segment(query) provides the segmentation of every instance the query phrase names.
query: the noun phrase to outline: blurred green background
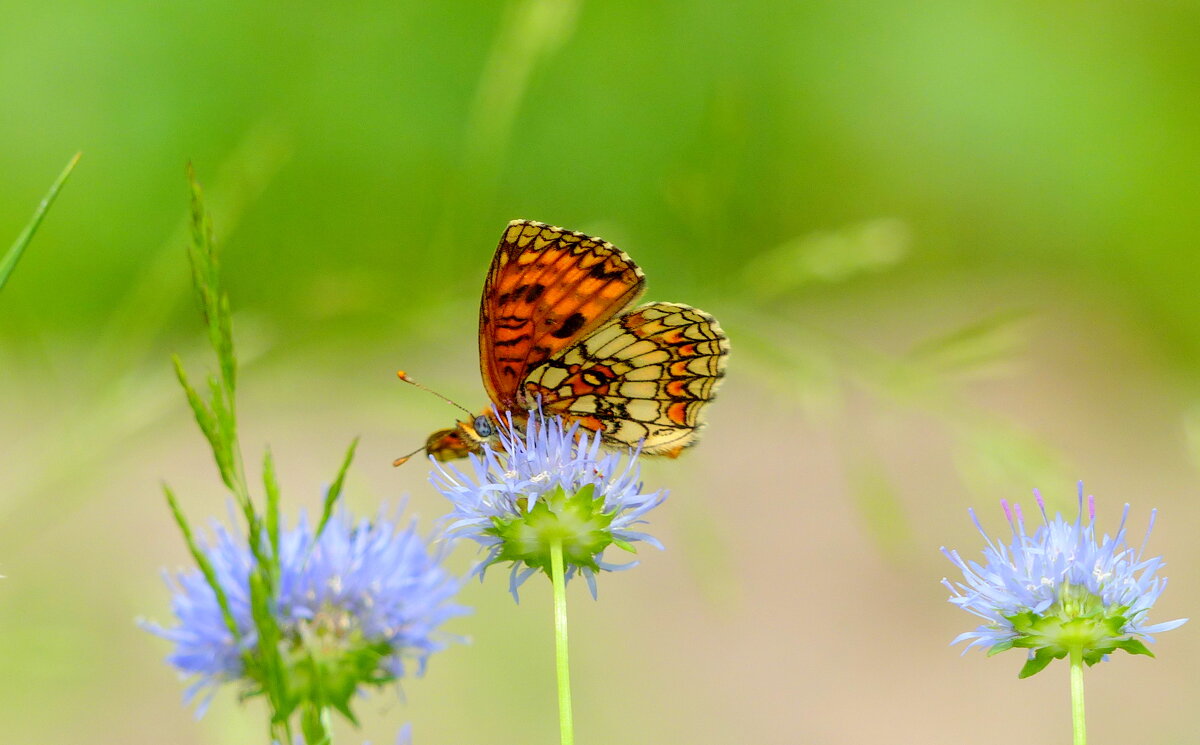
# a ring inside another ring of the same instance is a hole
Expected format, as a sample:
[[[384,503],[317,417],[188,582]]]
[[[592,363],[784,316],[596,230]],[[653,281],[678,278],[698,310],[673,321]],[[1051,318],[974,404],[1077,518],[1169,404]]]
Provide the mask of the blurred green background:
[[[1019,653],[961,658],[945,644],[973,620],[944,602],[942,544],[973,556],[981,544],[964,511],[975,504],[992,530],[1002,530],[996,498],[1022,499],[1033,485],[1070,510],[1076,478],[1086,479],[1108,528],[1129,500],[1137,536],[1154,505],[1162,509],[1150,550],[1166,555],[1171,583],[1153,618],[1195,615],[1200,591],[1196,455],[1200,452],[1200,84],[1200,5],[1194,2],[615,2],[568,0],[319,3],[0,1],[0,247],[9,245],[62,165],[78,149],[85,155],[0,298],[0,736],[4,743],[261,743],[263,710],[222,695],[199,723],[178,700],[184,686],[162,662],[168,644],[135,628],[134,618],[170,619],[159,569],[189,563],[158,489],[168,479],[197,523],[227,515],[227,502],[168,365],[174,351],[195,371],[209,365],[184,259],[185,162],[194,162],[215,214],[243,364],[243,442],[252,463],[270,443],[290,505],[312,509],[352,436],[363,436],[347,500],[360,513],[404,499],[427,527],[445,510],[419,462],[395,471],[389,463],[453,417],[449,407],[394,380],[397,367],[474,408],[484,403],[476,365],[476,306],[484,272],[505,222],[523,216],[601,235],[629,252],[649,276],[648,299],[690,302],[717,315],[732,339],[730,372],[704,442],[680,461],[646,463],[648,484],[673,491],[651,528],[668,546],[632,573],[603,577],[598,604],[573,587],[573,656],[579,742],[799,743],[1064,741],[1069,725],[1065,666],[1018,682]],[[499,574],[463,592],[476,613],[449,626],[473,641],[433,658],[427,676],[363,703],[364,729],[338,741],[387,743],[410,720],[417,744],[555,742],[549,589],[533,582],[515,607]],[[1092,742],[1194,743],[1200,646],[1192,623],[1158,641],[1159,660],[1121,656],[1088,674]],[[464,546],[452,562],[465,571],[475,556]]]

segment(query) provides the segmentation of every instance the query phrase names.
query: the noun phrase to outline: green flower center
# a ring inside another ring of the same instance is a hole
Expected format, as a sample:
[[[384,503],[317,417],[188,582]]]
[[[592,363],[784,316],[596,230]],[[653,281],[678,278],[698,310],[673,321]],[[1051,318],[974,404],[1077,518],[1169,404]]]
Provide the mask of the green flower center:
[[[278,714],[288,716],[302,704],[335,709],[355,722],[349,703],[361,685],[378,686],[391,682],[396,677],[382,666],[383,660],[395,651],[388,641],[371,641],[364,636],[355,616],[350,610],[326,604],[309,619],[274,629],[276,643],[260,638],[256,656],[247,672],[256,685],[244,695],[248,697],[265,694],[271,698]],[[267,670],[285,670],[282,676],[268,677]]]
[[[1118,649],[1123,649],[1129,653],[1153,656],[1143,643],[1124,631],[1129,621],[1128,606],[1105,607],[1103,599],[1081,586],[1064,583],[1059,590],[1057,601],[1040,614],[1027,610],[1005,618],[1012,624],[1016,637],[989,648],[989,656],[1014,647],[1035,650],[1018,676],[1024,679],[1042,670],[1054,659],[1065,658],[1075,650],[1089,666]]]
[[[533,502],[532,508],[527,500],[519,500],[519,507],[525,511],[514,518],[492,518],[493,526],[484,532],[500,538],[502,549],[492,563],[507,561],[519,562],[550,574],[550,546],[561,542],[565,566],[585,567],[599,572],[596,557],[608,546],[614,543],[627,550],[632,550],[627,543],[614,537],[610,528],[616,512],[604,512],[604,499],[595,495],[595,485],[587,485],[569,495],[561,485]]]

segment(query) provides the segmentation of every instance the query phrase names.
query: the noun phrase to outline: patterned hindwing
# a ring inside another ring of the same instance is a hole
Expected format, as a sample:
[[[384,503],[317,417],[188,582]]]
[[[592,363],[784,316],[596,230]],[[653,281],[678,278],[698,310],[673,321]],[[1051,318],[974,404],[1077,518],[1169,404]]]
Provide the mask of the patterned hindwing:
[[[609,445],[635,445],[644,439],[643,453],[673,457],[696,441],[704,406],[713,399],[724,372],[729,347],[725,335],[713,317],[700,310],[681,304],[649,303],[611,321],[594,334],[531,371],[523,384],[527,405],[540,397],[544,411],[579,421],[583,427],[601,432]]]
[[[481,304],[479,330],[482,377],[490,398],[500,410],[514,410],[521,383],[530,370],[592,333],[639,297],[645,282],[642,272],[625,253],[603,240],[535,221],[517,220],[510,223],[503,234],[485,282]]]

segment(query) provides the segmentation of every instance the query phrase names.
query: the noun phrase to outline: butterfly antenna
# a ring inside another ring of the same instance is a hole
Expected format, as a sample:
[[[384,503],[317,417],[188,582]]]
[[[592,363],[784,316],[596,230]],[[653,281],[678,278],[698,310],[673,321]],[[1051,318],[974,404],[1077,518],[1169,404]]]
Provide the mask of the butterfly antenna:
[[[469,418],[476,416],[470,410],[445,396],[417,382],[408,376],[405,370],[399,370],[397,373],[398,378],[402,381],[410,384],[435,396],[465,412]]]
[[[400,467],[406,463],[414,456],[424,450],[423,446],[406,455],[396,459],[393,463],[393,467]]]

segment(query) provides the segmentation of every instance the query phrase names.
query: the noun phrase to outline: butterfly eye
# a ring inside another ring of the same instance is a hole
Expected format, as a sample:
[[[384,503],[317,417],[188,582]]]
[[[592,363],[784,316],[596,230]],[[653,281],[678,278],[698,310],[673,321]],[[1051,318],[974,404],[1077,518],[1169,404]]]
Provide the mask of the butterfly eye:
[[[487,438],[496,434],[496,430],[490,418],[485,415],[480,415],[473,421],[473,426],[478,436],[482,438]]]

